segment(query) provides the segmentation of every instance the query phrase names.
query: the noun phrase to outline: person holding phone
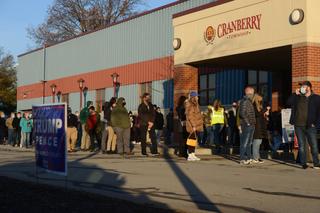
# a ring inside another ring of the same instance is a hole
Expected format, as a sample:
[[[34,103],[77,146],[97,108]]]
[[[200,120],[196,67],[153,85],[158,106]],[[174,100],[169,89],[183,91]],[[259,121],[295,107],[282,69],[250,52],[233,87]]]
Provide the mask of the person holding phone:
[[[297,88],[295,92],[289,97],[288,104],[292,110],[290,120],[290,124],[294,125],[296,135],[298,140],[299,148],[299,155],[301,164],[303,169],[307,169],[308,167],[306,157],[306,153],[305,146],[307,142],[310,145],[313,159],[314,169],[320,169],[319,159],[318,154],[317,131],[317,127],[320,123],[320,96],[316,94],[312,91],[312,85],[309,81],[305,81],[300,84],[300,88]]]

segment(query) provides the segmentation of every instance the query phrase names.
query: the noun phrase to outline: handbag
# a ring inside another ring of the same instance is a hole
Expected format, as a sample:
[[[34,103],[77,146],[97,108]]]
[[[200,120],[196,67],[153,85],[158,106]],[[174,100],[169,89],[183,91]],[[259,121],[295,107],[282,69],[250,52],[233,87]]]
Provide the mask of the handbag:
[[[194,131],[192,134],[191,132],[189,136],[188,136],[186,144],[189,146],[191,146],[196,147],[198,144],[197,137]]]

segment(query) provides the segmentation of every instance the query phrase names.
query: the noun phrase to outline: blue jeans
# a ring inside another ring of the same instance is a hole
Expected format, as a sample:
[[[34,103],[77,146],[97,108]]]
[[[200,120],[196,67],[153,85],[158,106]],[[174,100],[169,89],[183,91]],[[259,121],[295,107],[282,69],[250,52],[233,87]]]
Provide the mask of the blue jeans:
[[[15,144],[15,134],[14,129],[8,129],[8,144],[13,145]]]
[[[240,160],[247,160],[252,159],[251,147],[253,142],[253,136],[255,128],[254,126],[242,126],[242,132],[240,135]]]
[[[298,140],[299,148],[299,155],[301,164],[304,165],[307,163],[306,160],[306,152],[305,147],[307,141],[309,145],[310,146],[314,165],[319,165],[318,151],[317,136],[317,129],[314,127],[301,127],[295,126],[295,132]]]
[[[164,130],[160,130],[156,129],[155,131],[156,133],[157,143],[160,144],[161,138],[163,131]]]
[[[275,152],[279,149],[279,148],[282,142],[282,137],[279,135],[273,135],[273,143],[271,147],[274,153]]]
[[[252,149],[253,153],[253,159],[255,160],[259,160],[260,158],[260,146],[262,142],[262,139],[255,139],[254,138],[252,147],[253,151]]]

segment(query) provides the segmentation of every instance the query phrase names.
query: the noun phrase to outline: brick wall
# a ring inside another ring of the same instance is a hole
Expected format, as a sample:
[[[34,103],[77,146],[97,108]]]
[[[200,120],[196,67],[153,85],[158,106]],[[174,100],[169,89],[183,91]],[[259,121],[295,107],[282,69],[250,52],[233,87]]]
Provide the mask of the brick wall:
[[[198,69],[194,67],[187,65],[179,65],[174,67],[174,108],[176,108],[178,100],[179,100],[180,96],[184,96],[188,97],[189,92],[192,91],[197,91],[198,89]]]
[[[294,45],[292,49],[292,90],[295,91],[295,89],[299,87],[297,83],[308,80],[312,83],[314,92],[320,95],[320,44],[309,44],[305,43],[307,44],[302,44]]]

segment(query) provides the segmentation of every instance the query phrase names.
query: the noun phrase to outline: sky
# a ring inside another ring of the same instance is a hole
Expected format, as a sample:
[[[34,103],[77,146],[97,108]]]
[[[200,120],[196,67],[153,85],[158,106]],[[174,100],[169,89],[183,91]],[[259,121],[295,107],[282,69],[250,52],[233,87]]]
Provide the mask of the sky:
[[[48,7],[52,4],[54,0],[0,0],[0,47],[2,47],[6,53],[12,54],[15,58],[19,55],[35,48],[35,44],[32,40],[28,38],[27,32],[27,28],[31,26],[34,27],[44,22],[47,12]],[[145,0],[146,6],[141,10],[148,10],[170,3],[176,0]]]

